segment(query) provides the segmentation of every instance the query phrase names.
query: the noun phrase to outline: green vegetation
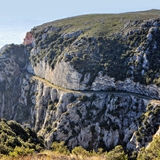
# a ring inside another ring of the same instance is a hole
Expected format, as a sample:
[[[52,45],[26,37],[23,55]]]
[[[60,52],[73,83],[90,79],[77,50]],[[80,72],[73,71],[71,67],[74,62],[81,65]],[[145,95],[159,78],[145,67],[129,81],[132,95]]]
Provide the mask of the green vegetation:
[[[122,147],[123,146],[116,146],[112,151],[108,152],[104,152],[102,148],[99,148],[97,152],[96,153],[93,149],[93,151],[88,151],[83,148],[84,147],[78,146],[74,148],[73,148],[70,152],[64,144],[64,142],[59,142],[61,143],[54,142],[52,145],[52,151],[53,149],[54,153],[56,153],[69,156],[70,155],[72,154],[72,158],[73,157],[77,160],[80,158],[80,159],[84,159],[89,158],[94,160],[97,156],[97,158],[103,160],[113,160],[111,159],[118,160],[127,160],[128,158],[127,154],[124,151]]]
[[[122,147],[123,146],[116,146],[115,149],[114,149],[111,151],[107,153],[107,160],[114,160],[112,159],[117,160],[127,160],[128,158],[128,157],[125,153]]]
[[[36,156],[35,151],[42,151],[44,148],[43,142],[40,137],[39,139],[37,136],[35,132],[28,128],[24,129],[21,125],[14,121],[7,121],[3,119],[1,119],[0,124],[0,150],[1,158],[12,159],[20,157],[30,157],[30,155],[37,157]],[[73,148],[74,149],[70,150],[65,146],[64,142],[53,142],[52,146],[51,147],[53,152],[59,155],[68,156],[72,154],[76,157],[81,157],[85,158],[90,157],[96,157],[108,159],[112,159],[114,155],[115,156],[117,160],[118,158],[124,160],[125,160],[127,156],[124,151],[122,147],[120,146],[114,147],[116,148],[109,152],[103,152],[103,149],[99,148],[97,152],[93,151],[88,151],[81,147],[81,146]],[[39,152],[42,153],[44,152]],[[7,155],[9,156],[4,156]]]
[[[40,26],[33,28],[31,32],[35,36],[36,49],[34,54],[31,54],[30,59],[31,63],[35,66],[42,61],[46,61],[53,70],[57,62],[59,62],[63,59],[65,62],[69,62],[77,71],[83,75],[80,81],[84,81],[84,75],[90,73],[90,78],[87,84],[90,86],[98,74],[99,71],[101,71],[103,75],[107,73],[108,76],[115,78],[115,81],[122,80],[122,81],[131,76],[135,82],[139,82],[146,85],[153,84],[160,85],[159,76],[157,73],[159,73],[160,63],[157,63],[157,61],[160,57],[159,50],[160,44],[159,40],[160,32],[159,26],[157,32],[153,36],[153,41],[147,42],[146,36],[148,33],[149,27],[140,28],[143,20],[148,20],[152,18],[159,18],[160,11],[156,10],[152,10],[150,11],[140,12],[120,14],[100,14],[86,15],[69,18],[64,19],[44,24]],[[129,60],[138,54],[134,51],[140,46],[145,50],[151,53],[146,56],[149,62],[149,68],[143,68],[142,64],[143,60],[142,57],[139,61],[135,60]],[[156,41],[157,49],[153,49],[153,45]],[[142,70],[144,70],[144,74],[142,74]],[[133,70],[130,68],[134,68]]]
[[[67,147],[67,146],[64,145],[64,142],[59,142],[61,143],[55,142],[52,144],[52,150],[59,153],[66,155],[69,155],[70,153],[70,152]]]
[[[43,31],[42,31],[35,34],[35,39],[37,43],[37,47],[39,47],[40,51],[37,55],[33,54],[30,58],[31,63],[35,66],[43,60],[43,58],[47,58],[48,60],[48,64],[52,67],[50,68],[54,69],[55,65],[58,60],[58,56],[60,56],[63,50],[70,46],[72,42],[76,39],[76,37],[70,38],[62,38],[58,32],[57,31],[53,31],[52,33],[45,37],[47,38],[44,40],[41,38],[43,34]]]
[[[80,95],[78,99],[83,102],[86,102],[89,98],[85,95],[81,95],[81,97]]]
[[[1,120],[1,126],[2,124],[5,133],[7,129],[6,137],[10,143],[7,144],[3,141],[4,137],[4,135],[2,138],[2,132],[1,135],[1,140],[0,147],[1,157],[0,159],[16,159],[22,157],[24,159],[28,157],[29,158],[31,154],[33,158],[34,157],[38,157],[37,153],[36,155],[35,152],[35,151],[39,151],[41,150],[36,150],[35,145],[35,141],[34,143],[28,142],[24,142],[18,135],[17,142],[11,142],[11,137],[8,135],[7,134],[13,135],[12,136],[12,140],[14,135],[15,136],[17,135],[13,132],[12,131],[10,127],[5,120]],[[110,152],[103,152],[103,149],[99,148],[97,152],[93,151],[88,151],[83,148],[84,147],[79,146],[74,148],[70,151],[64,144],[64,142],[59,142],[61,143],[55,142],[52,145],[51,149],[53,152],[52,154],[59,156],[70,156],[71,154],[76,158],[74,159],[79,159],[79,157],[87,158],[88,157],[92,158],[93,157],[99,157],[99,159],[112,159],[115,154],[116,159],[118,159],[125,160],[127,156],[124,152],[123,148],[120,146],[118,146]],[[22,129],[20,125],[16,123],[15,123],[12,120],[12,126],[14,124],[16,127],[16,124],[18,125],[19,130],[15,131],[17,132],[19,131],[20,132],[19,134],[22,132],[23,138],[27,139],[26,138],[23,134],[24,134],[29,133],[27,132],[25,133],[23,129],[23,132]],[[39,155],[43,155],[42,146],[41,149],[42,152],[39,153]],[[43,156],[47,158],[49,156],[46,154]],[[16,129],[13,126],[14,130]],[[7,128],[7,126],[8,127],[8,131]],[[30,138],[32,138],[31,135]],[[25,144],[28,143],[28,145]],[[9,156],[4,156],[7,155]]]
[[[154,136],[153,141],[145,148],[141,148],[141,149],[138,155],[137,160],[159,160],[160,158],[160,136]]]
[[[11,45],[7,45],[7,46],[1,54],[0,52],[0,55],[4,55],[8,57],[12,56],[13,54],[15,57],[15,61],[18,65],[20,68],[24,68],[26,63],[28,60],[28,56],[29,56],[25,51],[25,46],[21,45],[9,44]]]
[[[149,142],[152,140],[152,134],[153,136],[158,129],[159,125],[159,121],[157,117],[159,117],[160,115],[160,105],[158,104],[154,106],[150,104],[147,107],[147,108],[146,112],[142,114],[140,118],[138,120],[139,124],[138,129],[136,133],[136,137],[137,141],[141,143],[142,144]]]
[[[34,150],[35,149],[31,149],[23,147],[24,146],[20,147],[16,146],[13,151],[8,154],[12,157],[25,156],[30,155],[28,154],[33,154]]]
[[[33,29],[33,31],[37,32],[41,30],[43,30],[43,28],[47,28],[53,26],[54,26],[55,30],[57,30],[61,33],[66,32],[64,33],[68,33],[76,31],[80,29],[84,31],[84,37],[92,37],[92,36],[96,37],[104,35],[109,35],[118,31],[124,27],[124,22],[129,21],[135,21],[154,18],[159,18],[160,12],[159,10],[149,10],[151,11],[136,12],[131,13],[115,14],[95,14],[79,16],[73,17],[55,21],[54,22],[46,23]]]
[[[24,129],[21,125],[14,121],[7,121],[3,119],[1,119],[0,122],[0,153],[2,154],[6,154],[17,155],[19,151],[20,152],[21,152],[19,148],[23,148],[24,154],[26,154],[29,152],[35,151],[39,151],[43,149],[43,141],[37,137],[36,133],[30,129],[28,128]]]
[[[56,99],[54,103],[52,100],[49,100],[48,103],[48,110],[56,110],[57,109],[56,104],[57,106],[57,102]]]
[[[0,159],[3,160],[13,160],[23,158],[21,159],[27,160],[31,158],[39,158],[51,160],[53,157],[57,158],[57,159],[61,157],[65,158],[74,157],[75,160],[83,159],[114,160],[122,160],[133,159],[142,160],[153,159],[158,160],[160,157],[160,149],[159,143],[160,145],[160,140],[159,136],[155,136],[152,141],[147,148],[141,148],[141,149],[137,157],[137,153],[133,155],[128,158],[128,156],[123,149],[123,147],[119,145],[117,146],[112,150],[108,152],[106,151],[104,152],[102,148],[99,148],[98,151],[88,151],[83,148],[84,147],[78,146],[76,147],[71,150],[68,149],[63,142],[57,143],[59,142],[53,142],[51,149],[53,151],[46,151],[48,150],[43,151],[41,150],[45,148],[42,144],[38,144],[40,148],[39,150],[36,150],[35,143],[31,143],[31,138],[35,136],[36,135],[33,131],[26,129],[26,131],[18,124],[16,122],[12,121],[6,122],[3,118],[0,123],[1,132],[0,137],[1,142],[0,143],[0,151],[1,155]],[[31,137],[30,138],[29,142],[24,141],[24,139],[27,140],[27,136]],[[39,154],[35,153],[35,151],[41,151]],[[37,142],[41,142],[37,138]],[[31,136],[32,133],[32,137]]]

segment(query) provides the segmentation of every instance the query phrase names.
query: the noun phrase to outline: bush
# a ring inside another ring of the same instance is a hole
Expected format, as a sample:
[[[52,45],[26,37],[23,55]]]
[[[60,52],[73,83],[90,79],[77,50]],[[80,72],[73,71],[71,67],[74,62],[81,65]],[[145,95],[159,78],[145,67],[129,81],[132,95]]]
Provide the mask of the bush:
[[[2,144],[4,145],[0,144],[0,154],[8,154],[9,150],[9,149],[6,145]]]
[[[29,154],[33,154],[34,150],[35,149],[31,149],[22,147],[15,147],[14,151],[9,153],[10,156],[15,157],[21,156],[25,156]]]
[[[21,125],[16,122],[11,120],[11,121],[8,122],[9,126],[11,127],[13,132],[15,132],[17,136],[19,136],[24,140],[26,141],[28,138],[28,136],[26,132],[22,127]]]
[[[21,142],[15,137],[8,136],[7,140],[5,144],[7,145],[5,146],[9,146],[13,148],[17,146],[21,146]]]
[[[160,87],[160,78],[156,79],[154,79],[153,83]]]
[[[79,147],[75,147],[72,151],[72,154],[75,154],[77,156],[81,155],[83,157],[90,157],[92,155],[89,151],[85,150],[82,146],[77,146]]]
[[[141,148],[141,149],[138,155],[137,160],[159,160],[160,158],[160,136],[155,136],[153,140],[148,146],[147,148],[142,147],[144,148]]]
[[[23,129],[23,127],[21,125],[14,121],[8,121],[8,122],[2,119],[0,121],[0,154],[7,154],[10,152],[14,152],[13,155],[19,154],[17,153],[19,150],[15,147],[22,147],[25,152],[27,153],[32,151],[32,149],[38,151],[44,147],[43,143],[43,139],[37,137],[37,134],[29,128]],[[14,150],[16,151],[15,153],[14,151]]]
[[[72,154],[76,155],[78,157],[79,156],[85,158],[86,157],[90,157],[91,160],[93,157],[97,157],[104,156],[105,152],[104,153],[102,148],[98,148],[98,150],[96,153],[93,149],[93,151],[88,151],[81,146],[77,146],[79,147],[74,147],[76,148],[72,149]]]
[[[56,110],[56,107],[52,104],[48,106],[48,110]]]
[[[65,146],[63,141],[59,143],[58,142],[54,142],[52,145],[52,150],[59,153],[67,155],[71,154],[70,153],[70,152],[67,147],[68,146]]]
[[[116,148],[106,154],[107,160],[128,160],[128,157],[125,153],[122,147],[122,146],[119,145],[115,147]]]
[[[80,101],[85,102],[89,99],[88,98],[86,95],[81,95],[79,98]]]

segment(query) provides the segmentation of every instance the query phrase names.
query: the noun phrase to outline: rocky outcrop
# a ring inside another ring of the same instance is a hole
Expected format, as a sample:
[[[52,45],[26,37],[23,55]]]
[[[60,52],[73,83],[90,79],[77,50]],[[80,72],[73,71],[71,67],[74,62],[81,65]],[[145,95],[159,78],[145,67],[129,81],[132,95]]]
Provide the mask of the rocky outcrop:
[[[80,36],[83,32],[84,31],[78,30],[80,31],[73,32],[66,34],[65,33],[61,35],[61,37],[66,38],[71,38]]]
[[[42,60],[41,62],[34,67],[29,67],[32,68],[33,68],[32,74],[33,73],[39,76],[40,77],[47,79],[47,80],[56,85],[61,86],[65,88],[77,90],[83,89],[84,88],[85,90],[85,87],[81,87],[80,82],[80,78],[81,80],[82,75],[75,70],[70,64],[63,61],[60,61],[62,62],[56,64],[54,71],[45,60]],[[30,71],[29,69],[28,71]],[[57,80],[58,78],[58,82]]]
[[[100,90],[109,91],[123,91],[136,93],[148,96],[156,99],[160,99],[159,74],[159,67],[155,61],[154,57],[158,57],[158,48],[160,45],[158,39],[160,32],[158,27],[160,23],[159,19],[143,21],[136,22],[132,24],[128,23],[127,34],[125,29],[123,30],[120,36],[124,38],[119,38],[118,34],[112,35],[116,38],[112,41],[110,37],[105,39],[103,37],[97,38],[77,38],[85,33],[80,30],[73,32],[69,32],[68,34],[60,28],[52,30],[51,26],[44,28],[39,31],[33,30],[33,35],[39,33],[39,37],[35,39],[35,45],[30,53],[31,62],[28,66],[28,71],[31,73],[46,79],[55,85],[74,90],[89,90],[102,91]],[[55,43],[63,43],[67,45],[60,48],[58,53],[57,49],[49,48]],[[127,41],[132,39],[136,36],[135,41]],[[66,39],[70,39],[71,43],[70,45]],[[137,27],[138,24],[139,28],[135,30],[132,28]],[[113,47],[114,44],[118,46]],[[43,44],[40,47],[39,44]]]
[[[150,103],[150,99],[136,95],[121,93],[105,93],[104,91],[100,92],[91,92],[85,91],[81,92],[75,91],[69,91],[62,88],[58,88],[45,80],[37,77],[37,78],[25,73],[25,76],[19,76],[19,87],[14,92],[14,96],[16,99],[9,99],[7,96],[13,92],[7,94],[1,92],[1,117],[15,120],[26,126],[29,126],[35,129],[39,135],[44,136],[46,148],[50,148],[53,141],[65,141],[69,148],[72,148],[78,145],[80,145],[87,149],[97,149],[101,147],[109,149],[119,144],[127,144],[128,149],[133,149],[135,146],[131,148],[131,143],[135,133],[138,128],[137,121],[146,110],[146,106]],[[8,110],[10,111],[8,115]]]
[[[34,36],[31,34],[33,33],[27,32],[23,42],[24,45],[34,45]]]
[[[28,118],[29,125],[35,128],[39,135],[43,135],[46,141],[46,146],[50,147],[52,142],[56,140],[59,141],[65,141],[70,148],[80,145],[85,148],[90,149],[94,148],[97,149],[102,146],[109,149],[115,146],[120,143],[127,143],[130,139],[137,127],[135,122],[141,115],[145,110],[146,105],[148,104],[150,100],[134,96],[123,95],[103,93],[95,93],[97,94],[89,93],[73,92],[69,93],[64,90],[59,90],[49,86],[45,84],[40,81],[35,79],[30,85],[32,89],[36,95],[28,92],[30,89],[23,87],[22,94],[22,98],[28,94],[33,95],[29,98],[32,99],[32,105],[30,115]],[[25,105],[25,100],[23,100],[23,104]],[[26,83],[22,83],[26,85],[27,87]]]
[[[36,94],[31,97],[32,101],[32,114],[30,114],[30,120],[32,120],[32,125],[38,133],[40,135],[44,136],[46,148],[47,146],[49,149],[53,141],[65,141],[69,148],[73,148],[78,145],[80,145],[87,149],[97,149],[101,147],[108,149],[113,147],[119,144],[127,144],[127,148],[132,150],[137,148],[138,149],[144,145],[139,142],[137,142],[136,133],[134,133],[138,130],[141,116],[145,113],[146,107],[148,105],[155,105],[157,104],[149,99],[142,98],[141,96],[131,95],[126,95],[119,93],[106,93],[102,92],[98,93],[84,92],[68,92],[64,90],[54,88],[54,87],[35,79],[34,81],[32,78],[32,89]],[[152,123],[151,126],[155,128],[155,125],[153,121],[149,121]],[[151,135],[157,131],[153,130]]]
[[[154,134],[157,135],[159,135],[159,128],[160,120],[159,116],[160,112],[160,101],[157,101],[153,100],[155,101],[150,101],[148,105],[147,106],[146,111],[141,116],[138,120],[138,126],[137,131],[133,134],[131,139],[130,140],[127,145],[127,148],[130,150],[139,150],[144,146],[146,147],[152,140]]]
[[[92,84],[92,86],[88,86],[88,82],[90,78],[89,74],[85,74],[84,77],[85,77],[83,81],[81,81],[83,74],[77,72],[71,64],[63,60],[57,63],[54,70],[53,70],[45,60],[42,60],[41,62],[37,64],[38,65],[34,67],[29,64],[28,67],[28,72],[35,74],[41,77],[46,79],[52,83],[58,86],[61,86],[68,89],[75,90],[86,90],[90,89],[96,91],[123,91],[135,93],[148,96],[156,99],[160,99],[160,89],[158,86],[154,85],[146,85],[148,86],[139,83],[139,82],[135,83],[132,79],[128,78],[127,78],[123,81],[118,81],[116,82],[114,78],[112,78],[107,75],[102,76],[104,74],[100,71]]]

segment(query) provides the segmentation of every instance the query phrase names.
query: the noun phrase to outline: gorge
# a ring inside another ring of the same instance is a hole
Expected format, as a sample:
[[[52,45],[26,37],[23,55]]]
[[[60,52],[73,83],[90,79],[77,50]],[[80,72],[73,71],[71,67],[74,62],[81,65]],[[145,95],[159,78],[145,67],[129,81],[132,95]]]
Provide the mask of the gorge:
[[[100,147],[106,150],[110,150],[118,145],[122,145],[126,150],[133,151],[139,151],[141,147],[145,147],[151,142],[154,135],[159,132],[160,118],[160,32],[160,11],[154,11],[109,15],[86,15],[64,19],[44,24],[33,28],[27,35],[22,45],[16,45],[12,44],[2,47],[0,54],[0,117],[9,120],[14,120],[26,127],[34,129],[36,133],[44,139],[44,146],[49,149],[54,141],[64,141],[68,148],[72,149],[77,146],[81,146],[88,150],[98,150]]]

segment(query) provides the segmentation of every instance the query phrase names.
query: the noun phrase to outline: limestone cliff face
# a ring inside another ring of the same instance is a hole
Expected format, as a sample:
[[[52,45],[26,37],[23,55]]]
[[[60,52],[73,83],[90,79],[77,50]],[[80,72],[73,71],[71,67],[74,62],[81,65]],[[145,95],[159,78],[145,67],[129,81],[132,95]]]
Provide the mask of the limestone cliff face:
[[[116,34],[106,38],[101,37],[97,38],[79,38],[79,36],[83,36],[84,32],[82,31],[78,34],[72,32],[71,37],[65,38],[63,37],[65,30],[60,28],[54,29],[50,26],[44,27],[40,31],[35,29],[31,32],[37,36],[35,39],[35,44],[30,53],[31,64],[28,67],[28,71],[41,77],[46,79],[56,85],[75,90],[94,90],[98,91],[102,90],[107,91],[113,90],[118,91],[124,91],[136,93],[152,97],[160,100],[160,94],[159,79],[160,75],[159,66],[159,43],[160,29],[159,31],[160,22],[159,18],[146,21],[139,21],[135,24],[131,23],[129,27]],[[148,37],[152,35],[152,39]],[[62,44],[66,44],[63,47]]]
[[[134,82],[131,78],[127,78],[123,81],[115,81],[115,79],[103,74],[100,70],[97,75],[91,86],[87,85],[90,79],[90,73],[87,73],[84,75],[76,71],[73,66],[69,63],[62,60],[55,65],[55,69],[53,70],[45,60],[43,60],[39,63],[38,63],[36,67],[34,67],[33,66],[33,70],[30,72],[48,80],[49,81],[54,84],[66,88],[74,90],[86,90],[90,89],[96,91],[103,91],[101,90],[108,91],[114,90],[117,91],[124,91],[129,92],[136,93],[148,96],[153,98],[160,99],[160,87],[157,86],[152,84],[153,85],[146,85],[148,86],[138,83],[140,82]],[[81,81],[82,77],[84,77],[83,81]],[[31,66],[27,68],[32,68]]]
[[[96,35],[98,31],[92,30],[89,22],[74,31],[71,24],[74,18],[66,21],[65,26],[61,26],[62,23],[56,22],[35,28],[30,31],[32,41],[34,35],[34,45],[8,45],[0,51],[0,118],[12,119],[24,125],[35,129],[38,134],[44,137],[46,147],[49,149],[53,141],[64,141],[70,149],[71,148],[80,145],[87,149],[97,149],[101,147],[105,149],[110,149],[119,144],[130,150],[138,150],[143,146],[147,146],[152,139],[152,137],[158,130],[160,121],[159,117],[160,113],[160,88],[159,55],[160,43],[159,39],[160,35],[160,19],[139,20],[131,22],[125,22],[121,24],[121,30],[108,35],[104,36],[100,33]],[[99,31],[104,24],[107,26],[108,22],[103,20],[99,21],[94,21],[94,23],[99,25]],[[88,37],[89,33],[93,36]],[[114,24],[113,26],[113,27],[119,24]]]
[[[42,60],[41,62],[36,65],[38,66],[32,67],[33,69],[32,73],[33,73],[41,77],[46,79],[52,83],[56,85],[61,86],[65,88],[77,90],[80,90],[87,89],[86,84],[84,84],[84,86],[80,84],[80,80],[82,76],[82,74],[78,73],[69,63],[62,61],[56,64],[54,71],[50,66],[49,67],[47,60],[45,63],[45,60]]]
[[[22,110],[28,110],[27,107],[27,102],[21,102],[19,99],[20,95],[21,97],[21,92],[22,84],[25,84],[25,79],[24,81],[23,77],[26,77],[24,73],[21,72],[25,69],[27,62],[27,54],[26,49],[22,46],[9,45],[2,53],[0,57],[0,66],[1,64],[0,71],[0,112],[1,118],[11,119],[15,119],[18,121],[25,121],[24,116],[29,112],[22,112]],[[27,85],[26,83],[26,87],[28,87]],[[26,96],[25,99],[27,98]],[[22,115],[17,115],[20,114]]]
[[[45,140],[45,145],[49,149],[53,141],[65,141],[68,147],[72,148],[78,145],[80,145],[87,149],[97,149],[101,147],[108,149],[112,148],[118,144],[126,144],[129,149],[133,150],[138,149],[144,145],[151,141],[153,134],[158,130],[157,125],[160,121],[156,118],[156,124],[150,117],[150,125],[146,129],[150,128],[151,125],[154,129],[151,129],[151,131],[146,133],[147,140],[142,143],[138,142],[135,134],[138,130],[141,125],[141,119],[142,115],[146,112],[147,105],[153,106],[158,109],[159,107],[156,102],[152,101],[148,98],[124,93],[116,93],[94,92],[79,92],[69,91],[64,89],[60,89],[56,87],[42,79],[34,77],[30,78],[26,77],[27,78],[23,78],[23,82],[21,86],[21,95],[18,100],[20,102],[22,108],[18,110],[14,110],[13,115],[17,114],[12,118],[18,121],[25,125],[29,126],[33,128],[37,131],[39,135],[43,136]],[[25,115],[25,119],[21,120]],[[135,145],[138,143],[138,147]]]
[[[146,144],[151,140],[152,135],[156,133],[157,124],[150,120],[150,124],[154,129],[150,131],[146,137],[148,137],[147,141],[142,143],[138,142],[136,138],[136,133],[141,125],[140,117],[146,112],[146,108],[148,104],[156,108],[160,107],[149,97],[140,95],[134,93],[122,92],[87,91],[78,91],[68,90],[54,85],[48,81],[39,77],[31,75],[20,68],[15,58],[15,53],[13,53],[9,59],[9,61],[6,66],[4,66],[1,72],[1,77],[7,76],[4,79],[6,84],[0,94],[1,106],[0,110],[1,118],[12,119],[17,121],[26,126],[34,128],[38,133],[40,135],[44,137],[46,147],[49,149],[53,141],[65,141],[69,148],[72,148],[78,145],[80,145],[87,149],[97,149],[101,147],[108,149],[112,148],[118,144],[127,145],[128,149],[135,150]],[[7,74],[15,73],[11,75],[12,80],[11,82]],[[12,69],[10,69],[10,63],[12,63]],[[98,77],[94,80],[98,82]],[[1,62],[5,62],[5,58]],[[110,83],[112,86],[112,78]],[[156,123],[159,123],[158,118]],[[103,75],[99,75],[99,77]]]

